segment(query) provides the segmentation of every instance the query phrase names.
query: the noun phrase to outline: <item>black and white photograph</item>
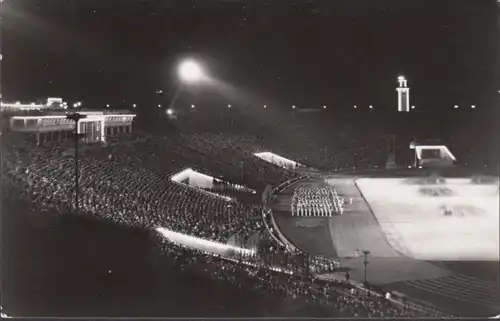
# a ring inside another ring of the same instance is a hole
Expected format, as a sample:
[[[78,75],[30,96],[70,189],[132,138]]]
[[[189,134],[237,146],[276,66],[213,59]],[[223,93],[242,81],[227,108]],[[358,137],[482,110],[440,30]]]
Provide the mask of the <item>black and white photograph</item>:
[[[301,318],[497,318],[500,314],[500,42],[500,0],[0,0],[0,317],[5,318]]]

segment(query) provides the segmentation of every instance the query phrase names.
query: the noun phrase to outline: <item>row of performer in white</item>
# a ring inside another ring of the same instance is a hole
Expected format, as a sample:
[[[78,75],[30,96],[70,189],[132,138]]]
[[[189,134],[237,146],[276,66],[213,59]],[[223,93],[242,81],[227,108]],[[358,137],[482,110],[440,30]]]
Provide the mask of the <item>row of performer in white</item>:
[[[308,188],[300,187],[294,191],[294,194],[292,200],[292,216],[319,216],[323,217],[327,216],[331,216],[335,214],[343,214],[345,201],[342,197],[339,197],[337,192],[334,187],[314,188]],[[352,198],[350,202],[352,203]]]

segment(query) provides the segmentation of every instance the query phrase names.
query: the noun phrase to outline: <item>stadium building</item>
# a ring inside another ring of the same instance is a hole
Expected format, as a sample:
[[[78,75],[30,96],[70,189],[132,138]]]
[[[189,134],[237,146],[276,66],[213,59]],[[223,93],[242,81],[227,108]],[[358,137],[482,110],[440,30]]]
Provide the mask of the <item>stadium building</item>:
[[[75,126],[73,121],[66,116],[72,113],[68,109],[67,104],[60,98],[47,98],[36,103],[24,104],[18,102],[1,104],[1,113],[8,121],[8,126],[9,131],[31,137],[31,140],[35,142],[39,145],[49,142],[58,141],[63,141],[70,138]],[[137,116],[127,111],[100,111],[78,110],[78,114],[87,116],[78,122],[77,133],[84,134],[82,142],[86,143],[105,142],[107,137],[113,135],[131,133],[133,119]]]

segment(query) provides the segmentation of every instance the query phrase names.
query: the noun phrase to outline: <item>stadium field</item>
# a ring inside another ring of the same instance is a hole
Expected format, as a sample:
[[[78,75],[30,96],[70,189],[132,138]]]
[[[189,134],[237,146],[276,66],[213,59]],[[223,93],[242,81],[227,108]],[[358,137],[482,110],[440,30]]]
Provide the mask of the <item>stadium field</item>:
[[[347,205],[343,215],[337,215],[330,218],[293,218],[290,210],[285,210],[286,201],[278,195],[279,207],[275,215],[276,221],[285,236],[294,244],[305,251],[330,256],[337,255],[341,261],[343,268],[350,270],[351,278],[364,282],[365,270],[362,251],[370,250],[366,281],[387,291],[394,291],[451,312],[466,316],[491,316],[500,311],[500,301],[498,271],[498,239],[498,207],[492,203],[498,204],[497,185],[474,185],[463,179],[455,178],[446,181],[451,194],[444,192],[440,195],[425,193],[421,189],[430,187],[414,185],[392,186],[406,180],[404,173],[388,178],[374,171],[370,176],[341,174],[332,178],[339,195],[353,199],[353,204]],[[447,201],[452,204],[459,217],[443,217],[438,206]],[[285,192],[290,200],[294,189],[300,186],[321,186],[324,181],[319,179],[315,182],[298,182]],[[453,224],[436,224],[435,222],[445,223],[444,219],[453,219]],[[428,210],[429,202],[435,207],[433,211]],[[468,222],[456,222],[463,218]],[[402,207],[405,202],[407,207]]]

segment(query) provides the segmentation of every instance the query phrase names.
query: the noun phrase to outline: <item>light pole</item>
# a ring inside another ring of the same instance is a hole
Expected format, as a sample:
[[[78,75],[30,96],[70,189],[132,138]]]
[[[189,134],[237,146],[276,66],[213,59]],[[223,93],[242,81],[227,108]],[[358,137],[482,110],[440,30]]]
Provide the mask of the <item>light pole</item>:
[[[85,118],[88,116],[82,114],[76,113],[66,114],[66,118],[75,122],[75,131],[74,135],[75,149],[75,214],[79,214],[79,177],[78,154],[78,145],[79,139],[86,135],[83,133],[78,133],[79,123],[80,120]]]
[[[364,254],[364,262],[363,260],[364,266],[364,282],[366,286],[367,284],[367,265],[369,264],[368,257],[369,253],[370,255],[370,251],[366,250],[365,249],[362,253]]]

